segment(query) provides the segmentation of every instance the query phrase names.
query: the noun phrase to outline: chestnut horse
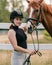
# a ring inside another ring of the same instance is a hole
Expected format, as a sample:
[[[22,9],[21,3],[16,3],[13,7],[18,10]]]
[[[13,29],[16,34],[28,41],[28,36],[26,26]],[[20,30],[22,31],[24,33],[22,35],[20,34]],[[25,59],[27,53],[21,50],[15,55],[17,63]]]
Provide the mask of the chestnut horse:
[[[27,1],[29,5],[28,10],[27,10],[29,18],[33,18],[34,19],[35,17],[35,20],[39,13],[39,20],[43,25],[47,31],[50,35],[52,38],[52,6],[51,5],[47,5],[47,4],[42,1],[44,0],[27,0]],[[35,24],[35,21],[32,20],[32,23]],[[39,10],[41,9],[41,11]],[[40,11],[40,14],[39,12]]]

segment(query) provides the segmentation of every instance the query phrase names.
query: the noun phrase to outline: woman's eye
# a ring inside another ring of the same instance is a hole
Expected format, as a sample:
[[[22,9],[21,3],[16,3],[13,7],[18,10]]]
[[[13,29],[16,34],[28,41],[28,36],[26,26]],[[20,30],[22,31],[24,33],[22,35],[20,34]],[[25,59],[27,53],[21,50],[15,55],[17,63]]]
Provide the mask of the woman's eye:
[[[18,18],[15,19],[18,20]]]
[[[22,18],[16,18],[16,20],[20,20],[21,22]]]
[[[20,20],[22,20],[21,17]]]

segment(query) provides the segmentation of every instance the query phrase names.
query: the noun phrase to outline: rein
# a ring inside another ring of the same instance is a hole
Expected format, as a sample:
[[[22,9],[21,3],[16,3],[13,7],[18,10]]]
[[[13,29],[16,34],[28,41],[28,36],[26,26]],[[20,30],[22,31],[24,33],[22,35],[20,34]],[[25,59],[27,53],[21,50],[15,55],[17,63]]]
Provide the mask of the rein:
[[[42,56],[42,54],[43,53],[39,52],[39,44],[38,33],[37,27],[35,27],[36,32],[37,42],[38,46],[37,50],[34,44],[34,40],[32,34],[31,35],[34,48],[34,49],[39,56]]]
[[[42,12],[42,6],[40,5],[40,8],[37,17],[34,19],[33,18],[29,18],[28,21],[30,20],[31,23],[32,24],[32,21],[31,20],[36,21],[36,23],[32,31],[32,27],[31,28],[30,27],[28,31],[31,34],[32,42],[33,42],[34,49],[39,56],[42,56],[42,54],[39,52],[39,39],[38,39],[38,30],[37,30],[37,27],[39,23],[40,16]],[[34,39],[33,39],[32,33],[34,31],[34,28],[35,28],[36,31],[37,43],[38,43],[38,49],[36,50],[35,45],[34,45]],[[32,25],[33,26],[33,25]]]
[[[38,36],[38,32],[37,27],[35,27],[37,40],[38,46],[38,47],[37,51],[34,43],[34,40],[31,32],[31,35],[32,41],[34,48],[34,50],[36,51],[36,55],[37,53],[39,57],[40,56],[41,58],[42,54],[43,53],[39,52],[39,43]],[[27,65],[31,65],[30,58],[31,55],[29,55],[24,62],[23,65],[25,65],[27,61],[27,64]]]
[[[34,48],[35,52],[36,50],[36,54],[38,54],[41,58],[42,54],[43,53],[39,52],[39,45],[38,32],[37,27],[40,21],[39,21],[41,13],[42,13],[42,6],[40,4],[40,8],[38,14],[38,15],[35,19],[33,18],[27,18],[27,21],[30,21],[32,25],[32,21],[36,21],[35,27],[37,40],[38,46],[37,50],[34,43],[33,35],[32,37],[32,33],[34,30],[33,28],[33,31],[31,27],[30,30],[28,30],[31,35],[32,41]],[[25,65],[27,61],[27,64],[27,65],[31,65],[30,60],[30,56],[32,55],[29,55],[24,62],[23,65]]]

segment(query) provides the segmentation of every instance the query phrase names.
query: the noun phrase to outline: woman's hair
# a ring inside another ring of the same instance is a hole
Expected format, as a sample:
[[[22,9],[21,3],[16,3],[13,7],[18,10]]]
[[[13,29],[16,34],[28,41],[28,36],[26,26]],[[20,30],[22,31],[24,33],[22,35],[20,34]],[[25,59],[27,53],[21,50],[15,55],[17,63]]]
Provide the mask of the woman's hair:
[[[13,28],[13,27],[12,23],[9,28],[9,29]]]
[[[10,15],[10,21],[13,23],[14,18],[19,17],[19,18],[23,18],[23,13],[21,11],[17,10],[18,11],[12,11]]]

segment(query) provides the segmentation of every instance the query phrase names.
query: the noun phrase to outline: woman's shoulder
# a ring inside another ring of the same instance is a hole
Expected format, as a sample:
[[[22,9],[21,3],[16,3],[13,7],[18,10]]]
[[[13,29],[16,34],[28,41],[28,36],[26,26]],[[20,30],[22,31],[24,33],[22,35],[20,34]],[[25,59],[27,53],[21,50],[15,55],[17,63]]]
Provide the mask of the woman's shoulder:
[[[14,30],[12,29],[11,28],[8,32],[8,36],[16,34]]]

